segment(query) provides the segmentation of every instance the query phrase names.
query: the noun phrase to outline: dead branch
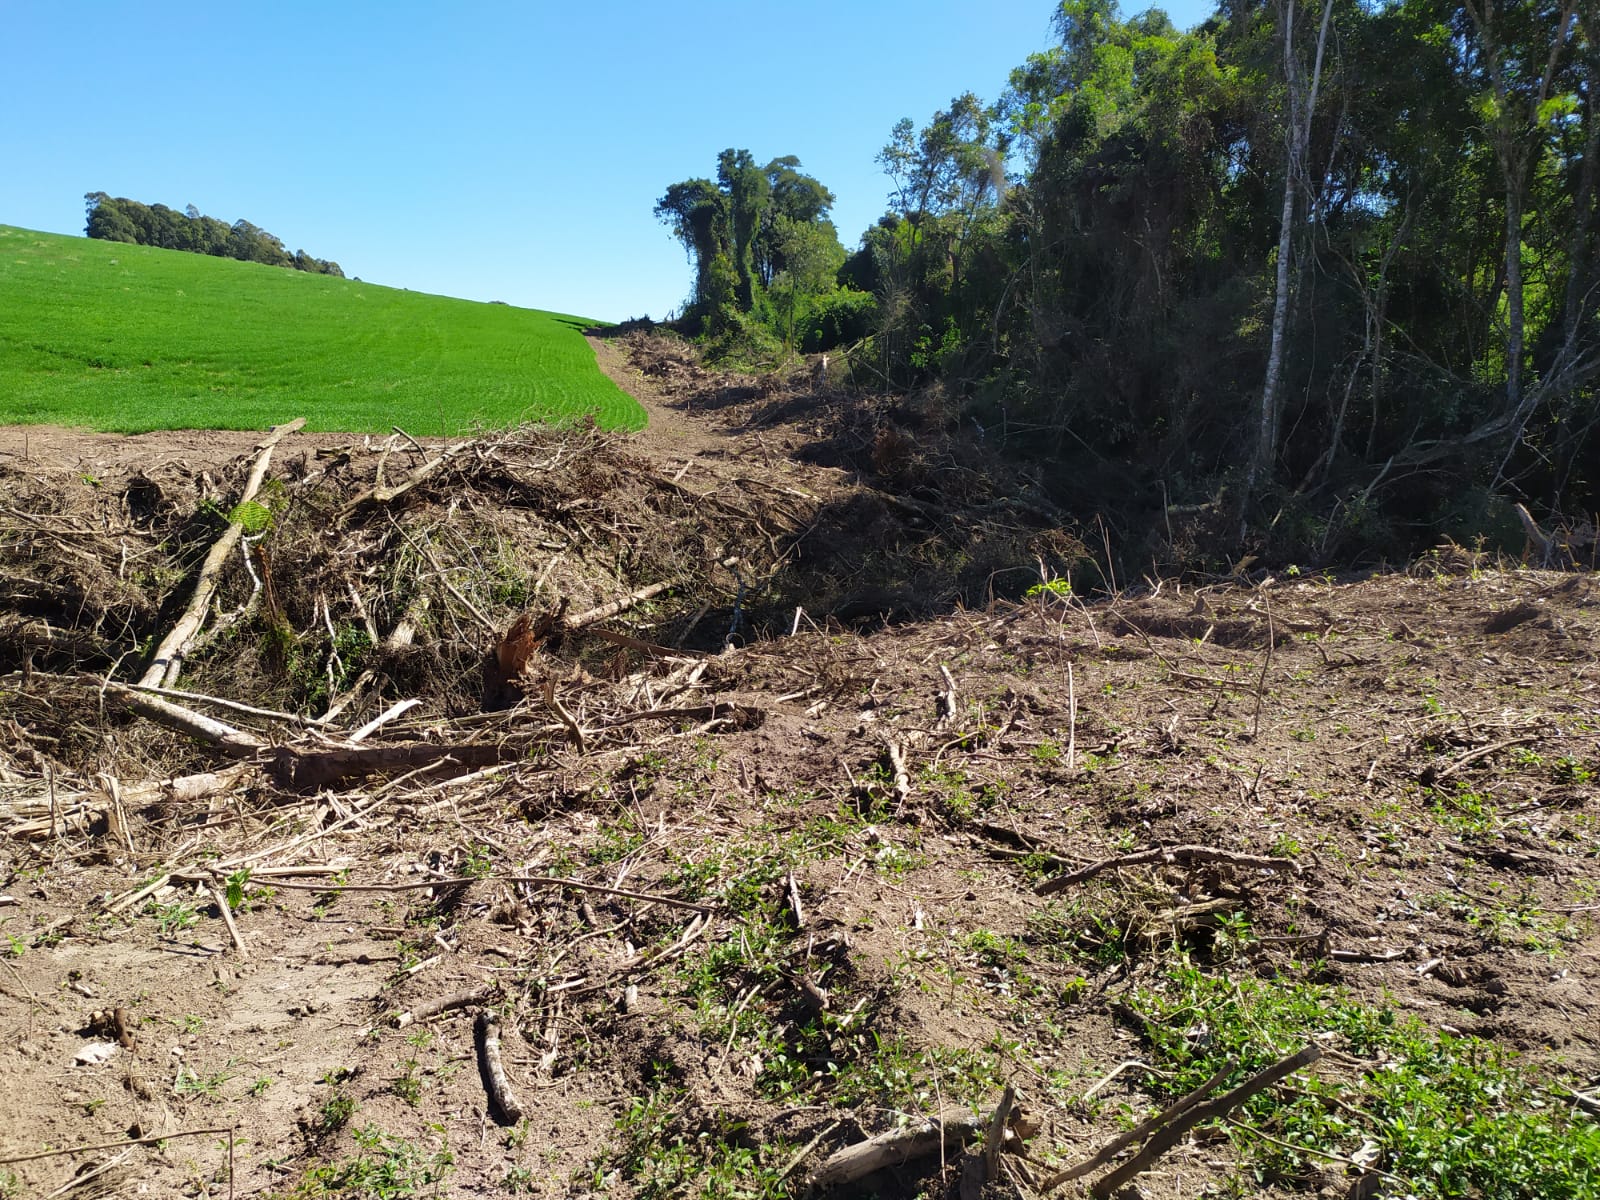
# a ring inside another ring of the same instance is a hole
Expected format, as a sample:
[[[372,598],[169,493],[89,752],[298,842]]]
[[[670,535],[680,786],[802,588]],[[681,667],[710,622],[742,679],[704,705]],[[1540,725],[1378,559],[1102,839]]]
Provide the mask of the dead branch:
[[[401,483],[391,486],[381,484],[381,479],[372,487],[361,493],[345,504],[338,515],[341,521],[365,506],[376,504],[387,504],[417,486],[452,457],[471,447],[474,443],[469,441],[456,444],[442,451],[438,457],[425,462],[413,470]]]
[[[600,621],[608,619],[630,609],[636,605],[668,590],[674,585],[669,582],[660,582],[644,587],[617,600],[561,621],[561,628],[565,631],[581,630]]]
[[[1309,1044],[1303,1049],[1260,1072],[1220,1097],[1194,1106],[1154,1132],[1135,1155],[1116,1169],[1093,1184],[1090,1192],[1096,1200],[1106,1200],[1132,1179],[1150,1168],[1159,1157],[1178,1143],[1185,1133],[1201,1123],[1224,1116],[1244,1101],[1319,1059],[1323,1052],[1320,1046]]]
[[[471,1006],[486,1004],[497,996],[500,990],[498,984],[486,984],[478,987],[465,989],[452,994],[426,1001],[409,1010],[395,1014],[389,1020],[390,1025],[397,1029],[404,1029],[410,1024],[422,1021],[449,1011]]]
[[[1160,862],[1165,864],[1182,863],[1186,865],[1208,862],[1222,862],[1239,867],[1299,873],[1301,869],[1291,859],[1242,854],[1205,846],[1186,845],[1172,848],[1159,848],[1105,858],[1074,871],[1045,880],[1035,887],[1035,893],[1040,896],[1048,896],[1096,876],[1110,869]]]
[[[810,1183],[814,1189],[851,1183],[885,1167],[900,1166],[914,1159],[944,1150],[959,1149],[983,1134],[987,1123],[963,1109],[954,1109],[839,1150],[826,1159],[811,1176]]]
[[[1090,1173],[1107,1163],[1124,1149],[1195,1107],[1216,1089],[1238,1065],[1237,1060],[1229,1058],[1222,1068],[1198,1087],[1134,1128],[1114,1138],[1088,1159],[1047,1177],[1040,1185],[1040,1192],[1048,1192],[1064,1183]],[[1085,1099],[1130,1064],[1125,1062],[1087,1093]]]
[[[241,758],[251,757],[267,749],[267,745],[252,735],[155,695],[142,693],[130,687],[108,681],[103,684],[105,694],[116,699],[132,711],[176,731],[206,742],[232,757]]]
[[[1004,1146],[1006,1133],[1016,1098],[1014,1086],[1007,1084],[988,1124],[983,1151],[983,1162],[986,1182],[997,1181],[999,1155]]]
[[[523,1109],[506,1075],[500,1053],[497,1017],[491,1012],[481,1011],[475,1021],[475,1031],[479,1052],[481,1073],[496,1117],[500,1124],[510,1126],[521,1120]]]
[[[516,749],[492,744],[468,743],[454,745],[420,742],[392,746],[335,748],[326,750],[303,750],[292,747],[280,747],[273,751],[270,771],[280,786],[297,791],[320,789],[353,777],[372,775],[389,775],[450,764],[463,772],[497,764],[520,755]]]
[[[213,902],[217,907],[241,961],[248,961],[249,953],[235,922],[224,891],[212,886],[207,886],[206,890]]]
[[[115,1141],[55,1149],[20,1155],[0,1157],[0,1166],[41,1160],[48,1158],[98,1152],[141,1145],[155,1145],[168,1140],[205,1135],[226,1134],[231,1139],[237,1131],[235,1127],[210,1127],[198,1129],[191,1129],[136,1138],[123,1138]]]
[[[554,680],[546,679],[543,689],[543,697],[547,706],[558,718],[566,728],[573,744],[580,754],[586,752],[586,739],[584,730],[577,720],[562,703],[557,695]]]
[[[219,580],[224,563],[243,533],[243,525],[231,519],[226,529],[203,561],[189,605],[172,629],[156,648],[150,665],[139,681],[144,686],[171,686],[181,671],[184,653],[203,623],[209,602]],[[259,453],[246,482],[238,504],[243,505],[252,501],[262,483],[275,446],[282,437],[301,428],[306,422],[302,416],[280,426],[275,426],[258,446]]]

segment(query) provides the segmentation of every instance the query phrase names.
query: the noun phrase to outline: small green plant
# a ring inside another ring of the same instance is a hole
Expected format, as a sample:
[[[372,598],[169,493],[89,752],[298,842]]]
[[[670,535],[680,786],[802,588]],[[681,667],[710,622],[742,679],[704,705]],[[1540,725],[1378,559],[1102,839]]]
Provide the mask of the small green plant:
[[[228,876],[225,889],[224,897],[230,911],[235,912],[246,911],[249,897],[246,890],[251,876],[249,868],[241,868]]]
[[[25,939],[17,935],[8,933],[6,936],[8,941],[7,956],[11,958],[22,958],[28,947]]]
[[[1237,1062],[1231,1083],[1262,1069],[1311,1041],[1383,1066],[1342,1079],[1310,1074],[1290,1089],[1261,1093],[1240,1107],[1230,1132],[1258,1188],[1302,1179],[1320,1162],[1312,1150],[1372,1143],[1384,1171],[1405,1181],[1408,1193],[1424,1200],[1470,1196],[1570,1200],[1591,1196],[1600,1170],[1600,1125],[1571,1116],[1548,1102],[1549,1082],[1513,1052],[1474,1038],[1437,1033],[1387,1007],[1362,1002],[1331,987],[1288,980],[1224,979],[1184,964],[1129,998],[1150,1046],[1151,1062],[1169,1073],[1157,1081],[1158,1103],[1192,1089],[1231,1059]],[[1252,1129],[1272,1128],[1273,1143],[1253,1136]]]
[[[422,1083],[420,1077],[420,1064],[416,1058],[409,1058],[401,1064],[401,1074],[391,1081],[391,1090],[397,1096],[413,1107],[419,1105],[422,1094]]]
[[[1572,756],[1563,756],[1554,763],[1554,776],[1557,782],[1569,784],[1585,784],[1594,781],[1596,774],[1595,770]]]
[[[152,901],[150,910],[156,919],[158,932],[164,937],[173,937],[178,933],[195,925],[200,917],[194,902],[186,901],[175,901],[163,904]]]
[[[265,532],[271,527],[273,519],[271,510],[265,505],[250,499],[239,504],[227,514],[230,523],[239,525],[247,536],[252,536]]]
[[[671,1086],[660,1086],[630,1107],[617,1122],[618,1144],[611,1157],[621,1175],[631,1183],[634,1194],[647,1200],[690,1195],[746,1200],[779,1200],[790,1195],[781,1171],[793,1148],[783,1143],[757,1144],[748,1133],[744,1122],[730,1116],[717,1115],[697,1129],[681,1119],[682,1093]]]
[[[484,878],[493,872],[493,864],[490,848],[480,844],[474,844],[467,852],[462,862],[461,873],[469,878]]]
[[[214,1100],[219,1098],[220,1087],[234,1076],[226,1067],[221,1071],[202,1077],[187,1066],[180,1066],[174,1079],[173,1090],[177,1095],[186,1097],[191,1096],[203,1097]]]
[[[332,1200],[337,1197],[349,1200],[392,1200],[424,1194],[438,1194],[438,1187],[454,1168],[454,1157],[441,1137],[441,1149],[429,1154],[408,1140],[367,1125],[353,1134],[357,1149],[355,1155],[339,1162],[313,1167],[286,1195],[286,1200]]]
[[[1051,577],[1031,586],[1025,593],[1025,598],[1035,600],[1047,597],[1064,601],[1070,598],[1073,594],[1072,586],[1069,580],[1061,577]]]
[[[261,1076],[254,1081],[247,1090],[250,1096],[258,1098],[264,1096],[275,1080],[268,1076]]]
[[[324,1101],[319,1110],[318,1125],[321,1132],[333,1132],[343,1128],[357,1109],[357,1103],[353,1098],[340,1091],[336,1091]]]

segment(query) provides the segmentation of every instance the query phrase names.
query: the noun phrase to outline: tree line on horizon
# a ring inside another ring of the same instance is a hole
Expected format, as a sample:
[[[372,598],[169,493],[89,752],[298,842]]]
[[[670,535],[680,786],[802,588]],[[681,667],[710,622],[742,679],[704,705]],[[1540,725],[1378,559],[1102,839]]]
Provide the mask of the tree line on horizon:
[[[344,278],[344,273],[337,262],[317,258],[300,249],[291,254],[278,237],[242,218],[230,225],[214,217],[203,215],[191,204],[181,213],[159,203],[151,205],[98,191],[85,194],[87,214],[86,235],[91,238],[223,257]]]
[[[1200,554],[1250,547],[1332,561],[1415,551],[1443,535],[1516,529],[1515,501],[1579,522],[1600,507],[1600,110],[1600,6],[1578,0],[1225,0],[1207,21],[1185,33],[1158,8],[1126,18],[1114,0],[1067,0],[1054,6],[1054,41],[1016,68],[997,102],[962,94],[925,124],[897,123],[878,158],[893,184],[886,214],[846,254],[825,217],[833,196],[786,158],[758,168],[747,151],[725,151],[716,178],[672,184],[655,209],[689,251],[697,272],[680,326],[735,356],[774,343],[804,351],[845,345],[855,377],[940,400],[944,418],[1039,459],[1051,490],[1080,511],[1114,511],[1126,527],[1187,526]]]

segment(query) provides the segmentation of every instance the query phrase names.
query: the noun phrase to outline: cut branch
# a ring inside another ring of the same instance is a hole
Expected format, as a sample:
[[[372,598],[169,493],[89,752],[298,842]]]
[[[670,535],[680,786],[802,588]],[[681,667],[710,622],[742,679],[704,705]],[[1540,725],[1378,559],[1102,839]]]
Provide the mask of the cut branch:
[[[959,1108],[886,1133],[837,1151],[821,1164],[811,1178],[811,1187],[818,1188],[848,1184],[886,1167],[902,1165],[914,1159],[944,1150],[959,1149],[984,1134],[986,1122]]]
[[[1037,895],[1048,896],[1115,868],[1156,863],[1189,865],[1206,862],[1222,862],[1241,867],[1299,873],[1299,867],[1291,859],[1235,853],[1207,846],[1186,845],[1172,848],[1159,848],[1105,858],[1074,871],[1045,880],[1034,889]]]
[[[1174,1146],[1191,1129],[1204,1122],[1222,1117],[1246,1100],[1320,1058],[1323,1050],[1315,1044],[1308,1044],[1305,1048],[1253,1076],[1237,1087],[1217,1098],[1197,1105],[1180,1114],[1154,1132],[1135,1155],[1116,1169],[1094,1183],[1090,1192],[1096,1200],[1106,1200],[1131,1180],[1151,1167],[1159,1157]]]
[[[193,595],[187,608],[172,629],[156,648],[150,665],[139,681],[144,686],[169,686],[176,681],[181,670],[184,653],[203,623],[209,602],[218,582],[224,563],[244,532],[240,522],[230,520],[227,528],[214,545],[202,564]],[[246,482],[238,504],[251,502],[261,486],[275,446],[282,437],[301,428],[306,418],[297,418],[285,424],[274,427],[258,446],[259,453]]]

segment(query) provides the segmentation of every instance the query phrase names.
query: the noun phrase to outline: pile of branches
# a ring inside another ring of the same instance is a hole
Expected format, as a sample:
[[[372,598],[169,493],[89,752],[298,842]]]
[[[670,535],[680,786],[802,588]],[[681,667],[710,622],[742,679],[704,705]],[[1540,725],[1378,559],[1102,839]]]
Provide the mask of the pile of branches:
[[[807,515],[713,489],[697,491],[660,476],[622,440],[585,425],[564,429],[528,427],[429,449],[399,434],[380,445],[327,446],[292,458],[294,423],[279,428],[226,472],[233,487],[177,466],[74,488],[13,467],[0,478],[0,718],[13,724],[10,770],[38,777],[42,754],[58,769],[102,768],[134,751],[180,771],[215,753],[257,758],[269,744],[277,776],[288,784],[329,778],[326,765],[308,772],[281,732],[359,729],[403,702],[445,719],[510,709],[543,688],[528,671],[578,686],[600,678],[614,681],[696,649],[720,647],[783,555],[780,539],[800,527]],[[181,736],[141,740],[118,714],[135,714]],[[637,619],[627,634],[608,625],[624,612]],[[246,728],[230,716],[265,719],[272,730]],[[275,451],[288,462],[278,478],[270,476]]]

